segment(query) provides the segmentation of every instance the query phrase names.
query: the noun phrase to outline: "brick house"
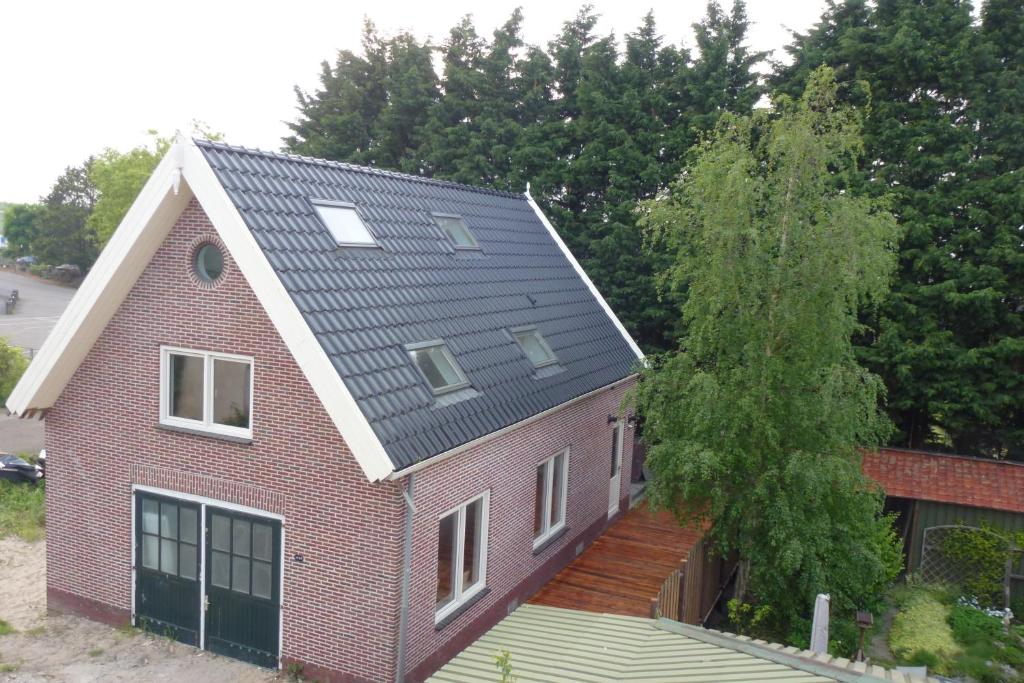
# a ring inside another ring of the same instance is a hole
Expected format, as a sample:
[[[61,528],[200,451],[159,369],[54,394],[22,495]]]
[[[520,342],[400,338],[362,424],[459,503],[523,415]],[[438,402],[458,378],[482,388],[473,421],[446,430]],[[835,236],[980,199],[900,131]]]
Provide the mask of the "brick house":
[[[633,427],[620,409],[642,354],[530,197],[325,161],[253,151],[179,137],[155,171],[7,403],[20,416],[46,415],[49,604],[114,624],[132,623],[213,651],[271,667],[301,663],[307,675],[334,681],[422,680],[526,599],[600,533],[628,502]]]

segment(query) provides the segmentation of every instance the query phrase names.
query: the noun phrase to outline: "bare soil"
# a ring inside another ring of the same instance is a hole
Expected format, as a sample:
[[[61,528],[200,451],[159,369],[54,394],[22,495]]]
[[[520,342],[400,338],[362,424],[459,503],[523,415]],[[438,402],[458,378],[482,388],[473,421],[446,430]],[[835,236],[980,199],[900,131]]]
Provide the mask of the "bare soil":
[[[116,629],[79,617],[46,613],[45,588],[45,541],[30,544],[15,538],[0,539],[0,617],[17,631],[0,637],[0,682],[55,683],[89,683],[159,681],[194,683],[260,683],[285,680],[282,675],[183,645],[159,636],[145,634],[132,629]]]

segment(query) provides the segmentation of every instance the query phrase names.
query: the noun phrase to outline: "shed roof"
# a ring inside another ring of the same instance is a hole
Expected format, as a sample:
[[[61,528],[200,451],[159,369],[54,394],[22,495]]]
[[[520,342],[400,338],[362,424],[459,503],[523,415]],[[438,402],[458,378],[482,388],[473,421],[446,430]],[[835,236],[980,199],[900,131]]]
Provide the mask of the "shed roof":
[[[835,680],[850,683],[907,682],[925,680],[879,667],[824,656],[687,625],[665,619],[661,620],[593,613],[528,604],[517,609],[428,679],[428,683],[460,683],[496,679],[496,655],[508,650],[514,675],[522,683],[553,683],[570,680],[585,683],[609,683],[615,681],[676,681],[716,683],[767,681],[782,683],[828,683]]]
[[[631,375],[638,357],[634,344],[528,197],[341,163],[251,150],[207,141],[195,142],[394,464],[398,471]],[[470,381],[471,387],[442,397],[435,396],[409,358],[406,344],[443,339]],[[339,249],[313,209],[314,200],[352,203],[380,245],[380,249]],[[558,366],[535,369],[507,330],[526,325],[536,326],[558,357]],[[456,250],[432,216],[436,213],[462,216],[480,245],[480,250]]]

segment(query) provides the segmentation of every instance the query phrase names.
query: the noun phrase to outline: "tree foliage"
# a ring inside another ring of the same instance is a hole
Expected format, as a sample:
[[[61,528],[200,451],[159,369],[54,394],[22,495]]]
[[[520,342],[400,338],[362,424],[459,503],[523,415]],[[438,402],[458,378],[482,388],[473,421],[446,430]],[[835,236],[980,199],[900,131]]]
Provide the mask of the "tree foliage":
[[[911,447],[947,449],[966,454],[1024,458],[1024,254],[1021,235],[1024,216],[1024,47],[1024,5],[1014,0],[986,0],[979,23],[973,20],[970,3],[960,0],[882,0],[831,2],[820,23],[787,48],[794,62],[778,69],[772,84],[789,93],[800,92],[809,73],[820,64],[830,64],[850,86],[840,93],[845,102],[871,103],[864,127],[865,161],[851,189],[861,194],[892,197],[892,211],[907,230],[900,249],[898,277],[882,306],[865,319],[871,329],[859,338],[858,356],[887,382],[890,412],[898,429],[894,443]]]
[[[850,338],[859,328],[857,310],[885,297],[894,268],[898,226],[882,201],[852,195],[845,186],[861,151],[860,118],[854,109],[838,105],[832,70],[815,71],[801,100],[779,99],[774,112],[745,117],[725,115],[668,194],[644,203],[643,222],[653,239],[667,246],[675,257],[665,276],[665,286],[690,292],[681,310],[687,327],[679,351],[660,358],[643,375],[637,397],[650,447],[647,461],[655,475],[650,490],[654,503],[678,512],[684,520],[705,520],[720,552],[737,552],[748,569],[749,595],[772,608],[774,629],[784,636],[792,622],[810,611],[815,593],[830,592],[837,611],[871,604],[899,569],[900,551],[889,519],[880,515],[882,499],[861,473],[858,448],[882,444],[891,426],[878,406],[885,390],[880,380],[856,363]]]
[[[11,204],[6,206],[4,216],[4,233],[7,240],[7,246],[5,250],[9,256],[16,257],[27,255],[31,253],[32,245],[38,234],[38,219],[43,207],[35,204]]]
[[[8,397],[28,365],[27,359],[20,349],[7,343],[4,338],[0,338],[0,405],[4,405]]]
[[[127,152],[121,152],[109,147],[94,159],[89,169],[89,179],[97,189],[98,198],[87,220],[87,225],[94,235],[100,248],[104,246],[113,234],[137,196],[170,145],[171,139],[159,137],[156,132],[151,130],[152,145],[135,147]]]
[[[97,192],[89,177],[89,171],[94,159],[90,158],[80,166],[66,168],[63,174],[58,178],[50,192],[42,201],[42,209],[37,220],[37,234],[32,243],[32,252],[42,263],[57,265],[68,263],[79,266],[83,271],[90,267],[98,255],[98,248],[95,234],[88,224],[88,218],[96,202]]]
[[[655,196],[681,168],[687,150],[722,112],[749,113],[762,90],[753,66],[764,56],[745,48],[747,21],[742,0],[727,15],[716,2],[709,3],[706,18],[694,27],[699,37],[695,51],[664,43],[651,13],[619,42],[614,35],[596,35],[597,15],[585,5],[544,48],[525,44],[521,36],[522,12],[516,9],[489,37],[480,34],[468,15],[455,26],[439,48],[415,42],[407,33],[385,39],[367,22],[361,54],[341,50],[334,64],[323,63],[319,87],[314,93],[297,92],[300,114],[284,144],[290,151],[358,163],[367,163],[521,193],[529,182],[535,196],[616,311],[645,348],[666,348],[678,332],[673,304],[658,297],[655,275],[665,266],[660,256],[644,253],[634,211],[637,200]],[[442,73],[436,78],[427,68],[427,53],[436,48],[441,54]],[[400,43],[416,64],[411,72],[398,63]],[[401,100],[415,105],[405,117],[393,115]],[[400,72],[408,86],[399,94],[395,78]],[[402,139],[402,144],[387,144],[390,135]]]

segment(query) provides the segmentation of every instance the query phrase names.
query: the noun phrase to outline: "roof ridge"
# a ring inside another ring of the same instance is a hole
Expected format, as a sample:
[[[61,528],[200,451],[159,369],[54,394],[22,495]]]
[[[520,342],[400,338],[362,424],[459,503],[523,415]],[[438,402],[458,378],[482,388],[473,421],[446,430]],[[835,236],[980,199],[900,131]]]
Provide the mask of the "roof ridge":
[[[509,198],[525,199],[525,194],[499,190],[392,170],[290,153],[269,151],[200,138],[192,138],[197,146],[263,157],[307,163],[362,173],[430,184]]]

